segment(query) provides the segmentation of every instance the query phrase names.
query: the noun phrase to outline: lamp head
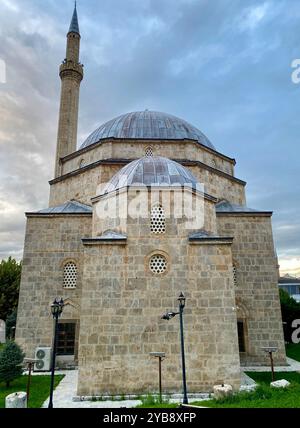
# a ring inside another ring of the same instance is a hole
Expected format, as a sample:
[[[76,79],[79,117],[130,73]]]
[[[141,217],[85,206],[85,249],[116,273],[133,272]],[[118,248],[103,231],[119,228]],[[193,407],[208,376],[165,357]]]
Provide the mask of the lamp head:
[[[165,313],[164,315],[162,315],[161,319],[168,320],[169,320],[176,316],[178,314],[175,312],[169,312]]]
[[[181,294],[180,294],[178,299],[179,305],[183,308],[185,307],[185,303],[186,299],[182,291]]]
[[[62,313],[64,305],[64,302],[62,298],[60,299],[56,298],[51,306],[51,312],[54,318],[59,317]]]

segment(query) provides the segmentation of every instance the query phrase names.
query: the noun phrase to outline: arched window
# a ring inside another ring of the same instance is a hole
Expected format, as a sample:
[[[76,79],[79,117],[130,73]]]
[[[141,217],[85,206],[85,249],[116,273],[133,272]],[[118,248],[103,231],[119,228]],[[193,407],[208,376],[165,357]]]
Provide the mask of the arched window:
[[[151,233],[156,234],[161,234],[165,233],[166,228],[165,221],[165,212],[163,207],[159,204],[152,206],[151,215]]]
[[[64,270],[63,287],[68,289],[72,289],[76,288],[77,284],[77,267],[75,263],[70,261],[71,262],[67,262],[64,266]]]
[[[145,152],[145,156],[148,157],[152,157],[153,155],[153,148],[150,146],[146,148]]]
[[[79,165],[80,168],[82,168],[86,165],[85,160],[86,159],[81,159]]]

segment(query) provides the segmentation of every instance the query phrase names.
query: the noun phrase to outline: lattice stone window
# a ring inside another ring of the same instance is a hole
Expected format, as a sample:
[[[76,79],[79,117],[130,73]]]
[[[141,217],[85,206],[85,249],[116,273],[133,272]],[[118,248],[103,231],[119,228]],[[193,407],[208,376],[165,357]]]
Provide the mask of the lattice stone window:
[[[167,261],[165,257],[161,255],[155,255],[151,257],[149,265],[150,267],[151,272],[155,274],[163,274],[167,269]]]
[[[165,233],[166,229],[165,218],[165,213],[164,209],[160,204],[153,206],[151,212],[151,233],[156,234],[161,234]]]
[[[237,286],[237,271],[236,266],[233,266],[233,281],[235,286]]]
[[[64,265],[64,272],[63,287],[65,288],[72,289],[76,288],[77,282],[77,267],[75,263],[73,262],[69,262]]]
[[[151,147],[147,147],[145,151],[145,156],[148,157],[152,157],[153,155],[153,148]]]

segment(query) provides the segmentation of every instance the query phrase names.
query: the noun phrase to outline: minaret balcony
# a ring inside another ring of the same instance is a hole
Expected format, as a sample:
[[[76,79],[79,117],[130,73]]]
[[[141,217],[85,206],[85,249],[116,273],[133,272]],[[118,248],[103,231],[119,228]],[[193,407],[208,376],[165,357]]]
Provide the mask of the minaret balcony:
[[[65,77],[73,78],[80,81],[83,79],[84,73],[83,69],[83,65],[79,63],[75,63],[74,61],[70,60],[65,60],[61,65],[59,74],[62,79]]]

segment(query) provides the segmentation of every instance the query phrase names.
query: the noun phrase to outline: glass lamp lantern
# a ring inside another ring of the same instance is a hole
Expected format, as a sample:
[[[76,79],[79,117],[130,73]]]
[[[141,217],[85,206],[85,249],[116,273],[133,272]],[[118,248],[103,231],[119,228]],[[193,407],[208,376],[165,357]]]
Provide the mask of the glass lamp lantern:
[[[185,307],[185,303],[186,299],[183,293],[181,291],[181,293],[178,299],[179,304],[181,308],[184,308]]]

